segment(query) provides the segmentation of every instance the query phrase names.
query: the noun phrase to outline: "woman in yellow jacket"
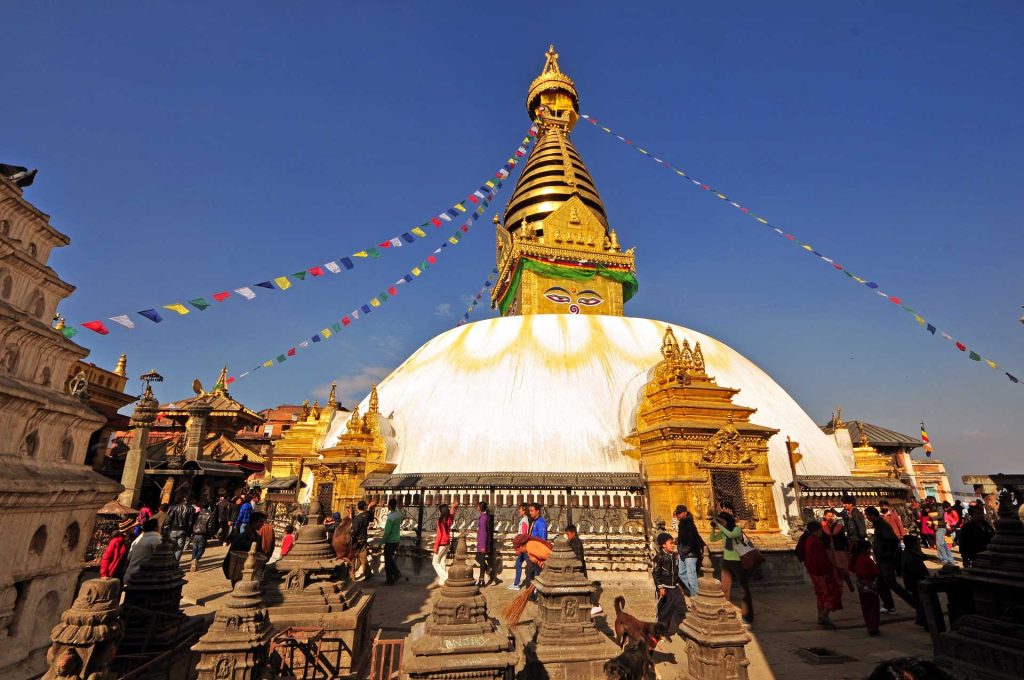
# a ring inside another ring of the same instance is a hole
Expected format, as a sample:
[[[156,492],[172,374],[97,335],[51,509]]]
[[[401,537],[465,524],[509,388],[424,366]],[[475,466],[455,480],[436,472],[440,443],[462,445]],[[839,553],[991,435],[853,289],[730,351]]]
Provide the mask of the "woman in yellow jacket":
[[[747,573],[744,569],[736,545],[742,535],[742,528],[737,525],[732,504],[728,501],[721,501],[720,506],[720,514],[710,520],[713,528],[710,538],[711,541],[724,540],[723,560],[721,574],[721,583],[725,598],[729,600],[731,588],[734,582],[739,585],[742,591],[741,613],[744,624],[753,624],[754,611]]]

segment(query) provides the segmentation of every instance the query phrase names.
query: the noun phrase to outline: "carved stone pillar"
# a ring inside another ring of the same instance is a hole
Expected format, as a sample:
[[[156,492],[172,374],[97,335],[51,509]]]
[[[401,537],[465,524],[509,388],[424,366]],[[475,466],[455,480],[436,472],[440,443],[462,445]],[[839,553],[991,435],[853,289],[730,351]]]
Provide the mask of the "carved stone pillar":
[[[550,678],[559,678],[567,680],[604,678],[603,663],[619,654],[619,648],[596,628],[591,618],[591,598],[595,587],[582,575],[582,565],[563,537],[554,542],[554,548],[541,573],[534,581],[538,597],[538,630],[530,661],[539,663]]]
[[[60,621],[51,631],[52,644],[47,653],[48,670],[42,680],[72,679],[79,680],[102,680],[107,677],[107,669],[123,636],[119,605],[120,583],[115,577],[88,580],[83,584],[78,596],[70,608],[61,614]]]
[[[192,649],[201,655],[196,668],[198,680],[256,680],[262,676],[267,667],[270,640],[274,633],[267,611],[263,606],[260,582],[254,579],[255,559],[249,559],[243,571],[243,578],[237,583],[226,605],[217,610],[214,621],[206,633]]]
[[[455,562],[449,572],[449,579],[442,588],[427,621],[415,625],[405,642],[402,675],[402,680],[437,679],[455,677],[466,679],[511,680],[521,656],[515,649],[515,642],[507,628],[491,620],[488,615],[486,599],[476,585],[473,575],[473,566],[467,560],[467,540],[465,536],[459,540],[455,555]]]
[[[709,553],[705,553],[702,565],[704,576],[698,580],[698,592],[681,627],[682,633],[686,640],[688,677],[694,680],[747,680],[749,660],[745,656],[745,645],[751,641],[751,636],[746,632],[734,606],[725,598],[720,582],[713,577],[713,568]]]
[[[213,409],[208,403],[200,401],[188,408],[189,419],[186,426],[185,460],[190,461],[197,461],[203,459],[203,446],[206,441],[208,418]]]
[[[120,503],[129,507],[136,507],[140,499],[145,468],[146,458],[145,452],[148,445],[150,429],[157,416],[159,405],[148,383],[145,390],[134,410],[130,422],[133,429],[133,436],[131,445],[127,454],[122,475],[121,483],[124,489],[117,499]]]

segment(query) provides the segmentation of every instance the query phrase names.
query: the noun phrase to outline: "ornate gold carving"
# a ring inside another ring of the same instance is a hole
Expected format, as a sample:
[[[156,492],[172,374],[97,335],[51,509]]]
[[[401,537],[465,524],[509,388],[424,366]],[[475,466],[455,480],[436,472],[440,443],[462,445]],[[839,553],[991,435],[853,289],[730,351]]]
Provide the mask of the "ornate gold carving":
[[[371,392],[369,397],[368,412],[370,414],[379,414],[379,399],[376,385],[372,385]]]
[[[747,449],[737,428],[732,423],[728,423],[712,436],[711,440],[705,448],[697,465],[708,467],[754,467],[753,459],[751,454]]]
[[[321,463],[317,467],[313,469],[314,477],[318,483],[329,483],[335,481],[336,476],[333,470],[329,467]]]

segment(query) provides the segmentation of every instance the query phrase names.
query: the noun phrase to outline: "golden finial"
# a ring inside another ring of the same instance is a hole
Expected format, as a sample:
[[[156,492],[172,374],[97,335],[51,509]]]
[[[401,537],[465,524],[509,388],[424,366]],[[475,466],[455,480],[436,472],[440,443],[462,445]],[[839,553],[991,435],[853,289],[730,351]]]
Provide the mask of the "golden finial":
[[[217,381],[214,386],[213,391],[214,392],[226,393],[228,372],[226,365],[222,369],[219,376]]]
[[[119,376],[126,377],[126,354],[122,353],[113,372]]]
[[[620,252],[620,244],[618,240],[616,231],[614,229],[610,229],[610,241],[611,249],[615,252]]]
[[[672,328],[668,326],[664,335],[661,352],[664,358],[668,359],[678,355],[679,347],[673,332]]]
[[[680,359],[685,369],[690,370],[694,365],[694,356],[687,339],[684,337],[680,352]]]
[[[699,373],[705,373],[705,362],[701,347],[699,340],[695,345],[693,352],[693,369]]]
[[[60,331],[65,328],[65,318],[61,315],[57,320],[57,322],[53,329]]]
[[[310,419],[315,421],[320,418],[321,413],[319,405],[318,400],[314,400],[314,402],[311,410]]]
[[[329,407],[337,407],[338,405],[336,398],[336,382],[332,381],[329,395],[327,405]]]
[[[554,44],[550,44],[549,49],[546,54],[546,63],[543,72],[544,74],[553,73],[561,73],[559,68],[558,61],[559,55],[555,50]]]
[[[558,61],[559,55],[552,44],[545,55],[545,64],[540,75],[531,83],[527,97],[527,107],[529,115],[539,122],[540,115],[538,110],[544,108],[545,115],[559,119],[570,129],[575,124],[578,111],[578,96],[573,80],[561,72]]]
[[[865,432],[861,429],[861,434],[860,443],[861,447],[866,448],[870,446],[868,439]]]
[[[349,421],[349,425],[348,430],[350,433],[355,432],[361,429],[361,419],[358,404],[356,404],[353,408]]]
[[[373,385],[370,393],[368,409],[368,413],[379,414],[379,402],[377,390],[377,386]]]
[[[842,409],[841,405],[837,405],[836,410],[833,417],[833,428],[836,429],[846,427],[842,419]]]

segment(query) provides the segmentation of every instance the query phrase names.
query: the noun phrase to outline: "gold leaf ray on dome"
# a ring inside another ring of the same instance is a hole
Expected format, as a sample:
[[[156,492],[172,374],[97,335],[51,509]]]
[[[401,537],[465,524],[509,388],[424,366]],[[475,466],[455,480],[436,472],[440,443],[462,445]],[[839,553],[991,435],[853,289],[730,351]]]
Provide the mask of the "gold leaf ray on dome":
[[[539,129],[538,140],[529,156],[507,206],[503,220],[505,228],[512,232],[521,228],[523,222],[535,223],[544,219],[576,194],[591,211],[607,230],[609,226],[604,205],[589,171],[569,138],[569,134],[578,119],[578,94],[571,78],[560,71],[558,56],[552,44],[546,55],[546,62],[541,74],[531,83],[527,98],[527,107],[531,117]]]

